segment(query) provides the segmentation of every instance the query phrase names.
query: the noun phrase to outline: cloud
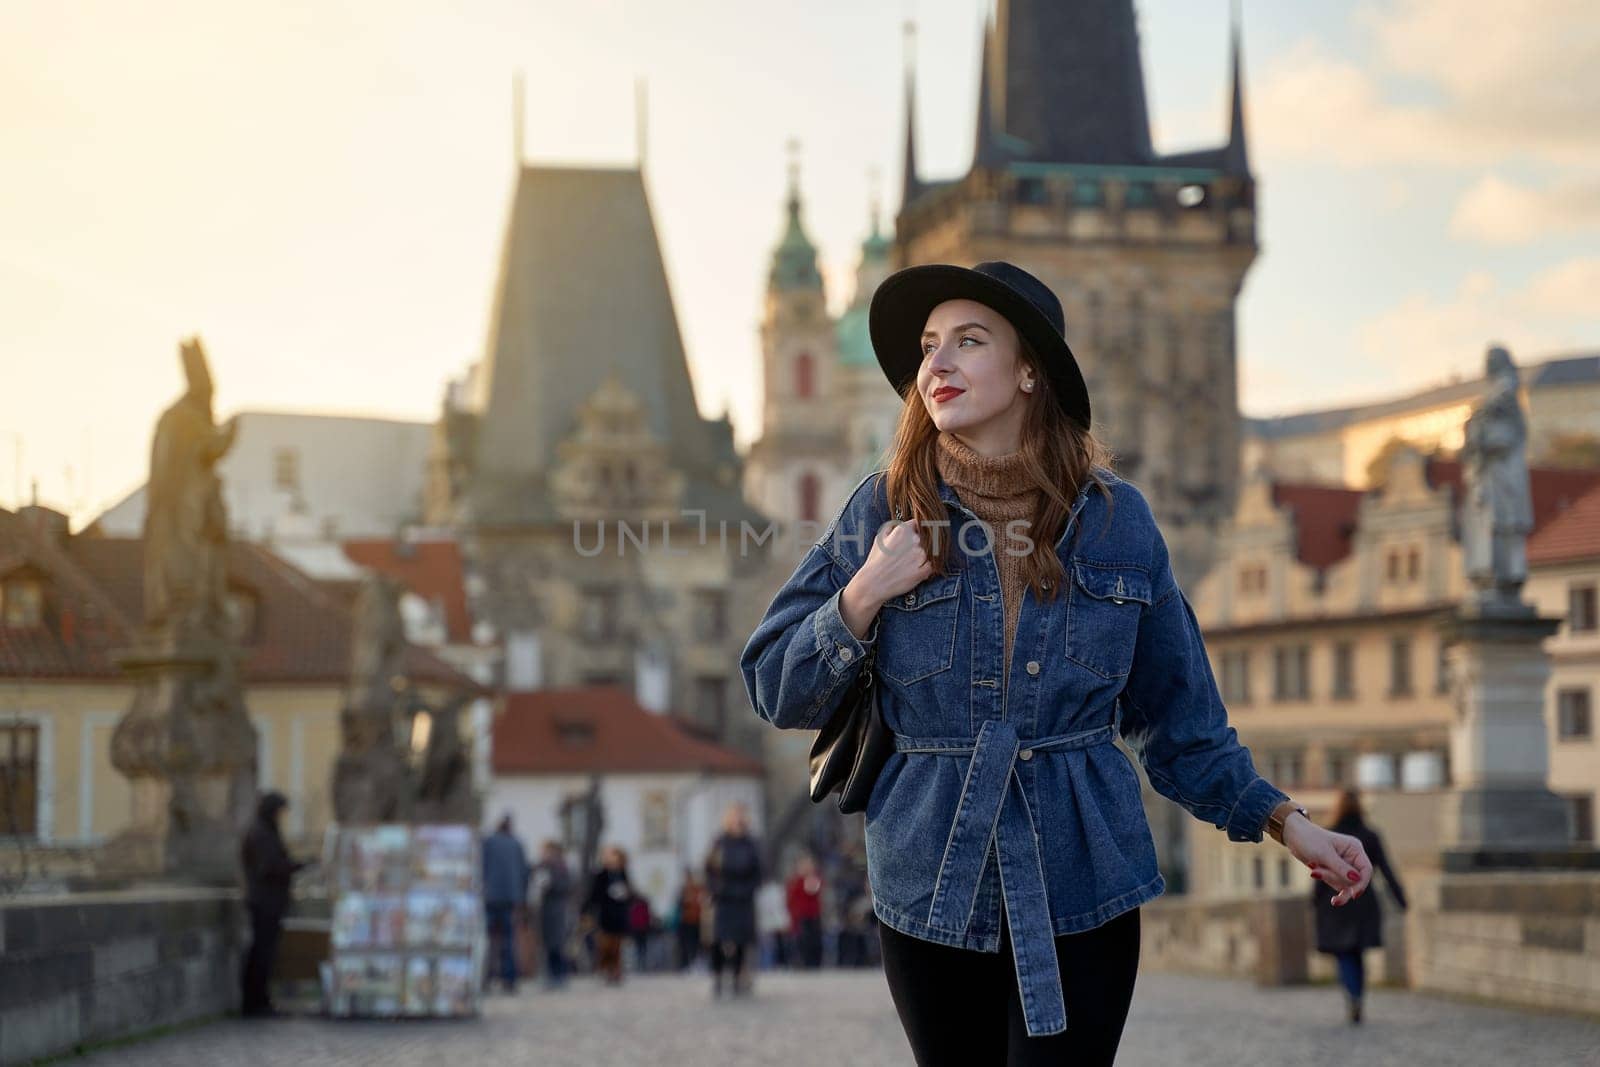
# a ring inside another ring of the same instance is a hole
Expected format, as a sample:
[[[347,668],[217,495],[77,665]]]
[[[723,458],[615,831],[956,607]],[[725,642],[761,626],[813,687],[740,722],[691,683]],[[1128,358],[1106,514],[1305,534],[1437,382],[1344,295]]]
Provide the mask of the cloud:
[[[1600,256],[1569,260],[1542,271],[1531,280],[1525,290],[1526,302],[1530,309],[1551,315],[1593,319],[1600,319]]]
[[[1473,271],[1464,276],[1451,296],[1443,300],[1415,293],[1355,327],[1356,346],[1373,377],[1386,367],[1390,377],[1399,376],[1411,381],[1442,380],[1454,374],[1480,373],[1484,351],[1492,344],[1505,344],[1519,363],[1579,347],[1592,338],[1600,321],[1600,306],[1593,294],[1600,291],[1600,258],[1578,258],[1561,263],[1534,276],[1526,285],[1508,290],[1486,271]]]
[[[1515,184],[1495,175],[1485,175],[1462,195],[1451,217],[1449,228],[1451,236],[1499,245],[1525,244],[1547,236],[1568,235],[1581,230],[1600,230],[1600,179],[1590,178],[1560,182],[1543,188]]]
[[[1261,82],[1250,94],[1252,135],[1265,154],[1352,166],[1391,163],[1439,165],[1490,165],[1509,159],[1567,165],[1600,163],[1600,139],[1592,136],[1600,108],[1600,24],[1588,0],[1528,0],[1512,11],[1496,0],[1397,0],[1380,6],[1369,4],[1356,15],[1356,26],[1376,45],[1360,60],[1331,55],[1317,42],[1308,38],[1267,64]]]

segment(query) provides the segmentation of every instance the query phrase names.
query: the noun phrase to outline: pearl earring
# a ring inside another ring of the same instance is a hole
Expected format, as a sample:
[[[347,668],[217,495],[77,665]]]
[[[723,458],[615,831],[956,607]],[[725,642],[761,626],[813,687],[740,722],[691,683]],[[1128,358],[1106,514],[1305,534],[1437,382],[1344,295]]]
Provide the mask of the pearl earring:
[[[1030,392],[1033,391],[1034,385],[1034,381],[1030,379],[1021,384],[1024,391]]]

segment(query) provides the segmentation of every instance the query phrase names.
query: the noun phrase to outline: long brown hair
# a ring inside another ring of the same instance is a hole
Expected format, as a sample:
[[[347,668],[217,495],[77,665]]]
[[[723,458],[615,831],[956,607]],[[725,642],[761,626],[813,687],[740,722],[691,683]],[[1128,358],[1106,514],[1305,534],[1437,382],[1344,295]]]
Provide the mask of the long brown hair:
[[[1027,531],[1034,547],[1020,565],[1025,583],[1039,599],[1053,599],[1061,589],[1064,569],[1054,549],[1077,497],[1087,481],[1095,484],[1111,506],[1112,492],[1095,468],[1112,466],[1112,452],[1087,426],[1068,416],[1056,398],[1036,352],[1019,333],[1019,359],[1034,372],[1036,384],[1022,427],[1020,446],[1027,475],[1042,494]],[[930,524],[947,522],[948,514],[938,492],[937,454],[939,430],[928,413],[913,378],[902,393],[904,401],[887,465],[885,490],[891,513],[916,521],[917,533],[938,575],[947,574],[955,540],[955,528],[939,529]],[[996,530],[994,540],[997,550],[1005,536]]]
[[[1358,822],[1365,823],[1364,812],[1358,794],[1354,789],[1348,787],[1341,790],[1338,794],[1332,814],[1332,821],[1335,825],[1348,819]]]

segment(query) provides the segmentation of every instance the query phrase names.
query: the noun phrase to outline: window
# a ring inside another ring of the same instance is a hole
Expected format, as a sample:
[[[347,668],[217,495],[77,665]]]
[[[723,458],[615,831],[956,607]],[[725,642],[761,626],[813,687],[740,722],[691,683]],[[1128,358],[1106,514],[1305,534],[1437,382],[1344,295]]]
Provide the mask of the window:
[[[1278,701],[1306,700],[1309,696],[1309,674],[1310,646],[1305,644],[1280,646],[1274,649],[1274,699]]]
[[[671,831],[672,804],[670,793],[666,790],[646,790],[641,795],[641,847],[645,849],[668,849],[672,848]]]
[[[556,722],[557,736],[562,746],[576,748],[591,746],[595,739],[595,728],[593,723],[581,720],[565,720]]]
[[[1389,693],[1390,697],[1403,697],[1412,695],[1412,676],[1411,671],[1412,643],[1410,637],[1393,637],[1390,642],[1390,672]]]
[[[1325,755],[1324,774],[1326,786],[1333,787],[1345,785],[1349,766],[1349,761],[1346,753],[1336,750],[1328,750]]]
[[[1264,863],[1261,856],[1253,856],[1252,873],[1252,878],[1253,888],[1259,890],[1264,888]]]
[[[727,716],[726,693],[726,682],[721,676],[702,676],[695,679],[695,701],[699,714],[699,721],[710,726],[720,735],[725,729]]]
[[[1049,191],[1043,180],[1038,178],[1021,178],[1015,183],[1014,192],[1015,201],[1020,204],[1044,205],[1049,203]]]
[[[809,352],[803,351],[796,356],[793,364],[794,376],[793,387],[795,396],[802,399],[813,397],[815,390],[815,367],[814,360]]]
[[[1267,572],[1265,566],[1258,564],[1250,564],[1239,568],[1239,590],[1241,594],[1246,596],[1264,593],[1267,587]]]
[[[1281,750],[1269,754],[1264,761],[1265,776],[1273,783],[1281,788],[1291,788],[1303,784],[1304,772],[1303,754],[1296,750]]]
[[[1585,585],[1574,585],[1569,588],[1568,628],[1570,633],[1583,633],[1594,632],[1597,628],[1597,604],[1596,587],[1593,583]]]
[[[1400,554],[1398,550],[1390,548],[1386,553],[1385,572],[1386,580],[1391,583],[1398,582],[1400,575]]]
[[[10,577],[0,584],[0,624],[13,628],[40,627],[43,619],[43,583],[38,578],[28,575]]]
[[[1421,557],[1419,548],[1413,546],[1407,550],[1406,577],[1408,581],[1416,581],[1420,576],[1420,565]]]
[[[1331,695],[1334,699],[1346,700],[1355,698],[1355,647],[1352,641],[1339,641],[1333,645],[1333,671]]]
[[[1574,843],[1591,844],[1595,842],[1593,808],[1593,794],[1572,794],[1567,797],[1571,814],[1571,823]]]
[[[1450,667],[1448,653],[1448,647],[1442,640],[1437,644],[1436,663],[1436,679],[1435,690],[1436,694],[1447,694],[1450,690],[1451,684]]]
[[[799,493],[798,515],[801,521],[812,523],[819,521],[820,505],[820,481],[814,473],[808,472],[801,476],[798,487]]]
[[[1558,726],[1558,739],[1563,741],[1574,740],[1589,740],[1592,736],[1590,689],[1585,688],[1561,689],[1557,694]]]
[[[1224,701],[1233,704],[1246,704],[1250,703],[1249,684],[1249,651],[1244,649],[1223,651],[1221,655],[1221,688]]]
[[[32,837],[37,835],[38,767],[38,748],[39,726],[11,721],[0,725],[0,837]]]
[[[619,597],[617,589],[610,587],[592,587],[583,591],[582,597],[581,630],[585,637],[598,640],[613,640],[617,637]]]
[[[273,452],[273,479],[275,488],[293,491],[298,490],[300,484],[299,473],[300,467],[298,450],[291,447],[280,447]]]
[[[697,639],[707,641],[721,640],[727,636],[726,599],[722,590],[707,589],[697,591],[694,596],[694,632]]]

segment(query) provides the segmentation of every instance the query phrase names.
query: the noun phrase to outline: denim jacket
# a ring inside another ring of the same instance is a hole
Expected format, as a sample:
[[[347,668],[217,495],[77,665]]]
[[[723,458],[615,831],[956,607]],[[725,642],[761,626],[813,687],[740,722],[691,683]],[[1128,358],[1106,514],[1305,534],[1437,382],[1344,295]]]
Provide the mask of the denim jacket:
[[[772,600],[741,654],[741,670],[756,714],[779,728],[817,729],[836,707],[870,647],[876,645],[875,686],[884,718],[897,737],[865,811],[865,844],[875,914],[893,929],[941,944],[997,952],[1004,904],[1027,1029],[1034,1036],[1068,1029],[1053,938],[1096,926],[1164,892],[1135,767],[1113,740],[1118,733],[1137,754],[1155,790],[1239,841],[1261,842],[1266,818],[1286,794],[1260,775],[1227,718],[1190,604],[1174,580],[1165,543],[1142,492],[1102,467],[1115,507],[1089,482],[1078,495],[1055,549],[1071,586],[1046,603],[1024,589],[1009,673],[1002,669],[1005,612],[994,551],[1018,550],[1006,529],[985,537],[985,527],[941,477],[937,483],[951,523],[940,536],[956,539],[948,570],[883,605],[864,639],[856,639],[840,615],[840,591],[866,560],[873,539],[889,517],[881,469],[863,479]]]

